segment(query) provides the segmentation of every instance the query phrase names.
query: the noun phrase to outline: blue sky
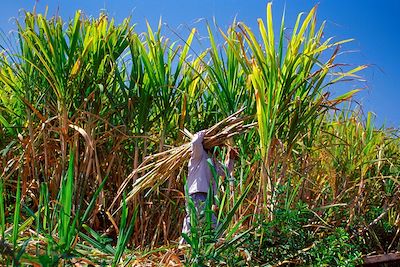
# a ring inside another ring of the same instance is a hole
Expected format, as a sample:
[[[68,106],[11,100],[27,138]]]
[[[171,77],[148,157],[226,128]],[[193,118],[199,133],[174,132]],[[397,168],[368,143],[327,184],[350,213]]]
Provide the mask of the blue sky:
[[[335,37],[335,41],[354,37],[353,43],[344,46],[342,51],[345,52],[338,61],[355,66],[362,64],[369,64],[369,68],[361,73],[366,83],[348,83],[332,88],[333,93],[361,86],[365,88],[356,99],[363,104],[364,111],[372,111],[377,115],[376,125],[400,127],[400,110],[398,112],[400,96],[400,54],[398,50],[400,39],[400,21],[397,16],[400,11],[400,1],[394,0],[377,1],[371,0],[285,0],[274,0],[273,5],[273,14],[277,24],[286,4],[286,27],[292,27],[298,13],[309,11],[314,5],[318,4],[318,22],[327,21],[325,32],[326,37]],[[117,22],[128,16],[132,16],[132,22],[137,24],[137,32],[144,30],[146,18],[155,29],[160,17],[169,27],[183,36],[187,35],[189,27],[198,27],[205,24],[198,19],[204,19],[212,23],[214,17],[221,29],[226,29],[232,22],[235,17],[251,27],[256,28],[256,18],[265,18],[265,9],[267,1],[253,0],[162,0],[79,0],[60,1],[52,0],[38,0],[37,11],[44,11],[48,5],[50,15],[59,14],[65,19],[73,17],[75,10],[80,9],[88,16],[97,16],[101,10],[106,10],[110,16],[115,17]],[[2,4],[0,20],[0,28],[6,32],[16,28],[11,17],[18,17],[21,9],[31,11],[36,1],[8,1]],[[167,35],[175,38],[171,30]]]

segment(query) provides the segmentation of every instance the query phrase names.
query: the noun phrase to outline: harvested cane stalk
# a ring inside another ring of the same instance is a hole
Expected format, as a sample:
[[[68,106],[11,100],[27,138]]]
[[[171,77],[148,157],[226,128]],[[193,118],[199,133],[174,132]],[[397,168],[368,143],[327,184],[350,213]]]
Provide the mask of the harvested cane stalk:
[[[176,171],[181,169],[186,165],[185,163],[189,160],[191,151],[191,143],[189,142],[175,148],[156,154],[148,156],[140,165],[138,168],[133,171],[121,185],[109,209],[110,211],[122,193],[137,173],[146,173],[136,180],[131,191],[128,194],[126,201],[130,200],[137,194],[145,189],[152,187],[153,190],[168,179],[173,175],[177,173]],[[203,144],[206,149],[208,149],[225,144],[226,141],[232,137],[246,132],[257,124],[253,123],[245,125],[244,121],[250,118],[248,117],[236,117],[245,109],[243,108],[206,130]],[[185,129],[185,135],[191,138],[193,136]]]

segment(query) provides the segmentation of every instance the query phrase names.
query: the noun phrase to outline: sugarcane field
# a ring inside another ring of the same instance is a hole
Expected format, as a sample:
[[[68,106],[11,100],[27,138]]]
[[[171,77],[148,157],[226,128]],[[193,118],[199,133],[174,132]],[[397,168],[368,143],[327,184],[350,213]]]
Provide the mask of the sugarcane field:
[[[10,30],[0,21],[0,219],[0,266],[400,266],[400,121],[394,105],[399,90],[383,99],[375,96],[380,79],[389,84],[389,77],[399,78],[388,66],[387,77],[374,64],[375,52],[351,35],[353,28],[332,23],[341,17],[329,9],[332,1],[273,1],[260,1],[263,10],[248,16],[244,2],[237,17],[232,8],[234,2],[205,1],[202,6],[215,12],[215,20],[201,19],[199,3],[179,1],[174,4],[191,9],[197,21],[186,25],[187,16],[176,17],[179,28],[155,11],[157,21],[149,20],[141,12],[143,3],[122,1],[98,3],[44,1],[8,3],[11,14],[1,11]],[[397,53],[383,43],[380,52],[398,65]],[[364,30],[381,37],[380,30],[373,25],[377,19],[371,19],[371,25],[364,25]],[[149,1],[156,11],[171,1]],[[400,6],[392,0],[380,5],[399,11]],[[219,23],[217,14],[229,14],[229,24]],[[121,9],[133,9],[131,16],[122,16]],[[392,19],[392,13],[383,13],[382,18]],[[393,23],[393,39],[399,28]]]

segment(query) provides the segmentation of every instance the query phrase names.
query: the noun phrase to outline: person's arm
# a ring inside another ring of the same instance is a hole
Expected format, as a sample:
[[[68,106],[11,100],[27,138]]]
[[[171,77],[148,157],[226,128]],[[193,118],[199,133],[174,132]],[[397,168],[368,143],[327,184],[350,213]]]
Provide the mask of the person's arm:
[[[194,135],[194,136],[191,142],[191,158],[195,160],[199,160],[201,157],[204,149],[203,144],[203,142],[205,134],[205,130],[203,130],[198,132]]]
[[[229,147],[228,150],[226,157],[225,164],[226,167],[229,174],[231,174],[232,173],[235,160],[238,158],[238,152],[236,150]]]
[[[234,163],[238,156],[238,154],[236,150],[229,148],[228,147],[228,152],[227,152],[224,164],[220,163],[214,156],[213,159],[214,164],[217,174],[223,178],[227,177],[226,176],[226,170],[227,172],[230,176],[233,170],[234,164]]]

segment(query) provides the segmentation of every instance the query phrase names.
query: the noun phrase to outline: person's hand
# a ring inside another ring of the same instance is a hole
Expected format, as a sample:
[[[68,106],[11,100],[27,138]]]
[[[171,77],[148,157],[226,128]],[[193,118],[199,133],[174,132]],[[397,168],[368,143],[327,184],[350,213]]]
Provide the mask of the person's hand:
[[[229,147],[228,150],[230,160],[231,159],[235,159],[235,160],[237,159],[239,155],[237,150],[233,148]]]

